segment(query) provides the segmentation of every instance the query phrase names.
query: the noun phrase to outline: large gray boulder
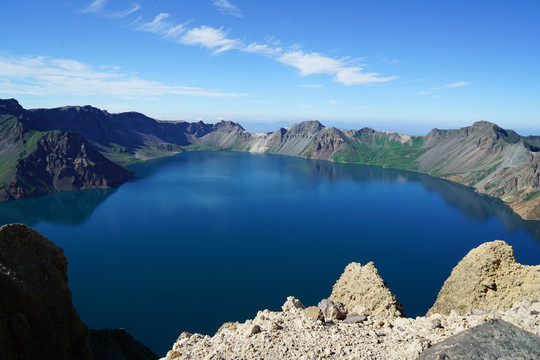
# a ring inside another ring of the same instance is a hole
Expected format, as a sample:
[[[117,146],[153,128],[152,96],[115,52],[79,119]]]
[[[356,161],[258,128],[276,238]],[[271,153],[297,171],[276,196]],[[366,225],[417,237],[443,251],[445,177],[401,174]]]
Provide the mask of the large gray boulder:
[[[523,330],[516,326],[500,319],[491,319],[482,324],[448,338],[423,351],[416,360],[450,360],[457,359],[480,360],[500,360],[504,359],[511,360],[527,360],[540,359],[540,337],[530,332]]]

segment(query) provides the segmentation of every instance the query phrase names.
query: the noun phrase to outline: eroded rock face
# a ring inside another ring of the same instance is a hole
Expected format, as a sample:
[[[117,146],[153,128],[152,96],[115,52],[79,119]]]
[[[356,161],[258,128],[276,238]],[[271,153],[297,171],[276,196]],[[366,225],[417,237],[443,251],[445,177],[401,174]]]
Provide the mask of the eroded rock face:
[[[374,266],[373,262],[370,262],[364,266],[358,263],[351,263],[346,267],[344,272],[334,286],[329,299],[335,302],[341,302],[349,313],[355,313],[362,314],[366,313],[391,317],[400,317],[404,316],[403,307],[396,299],[390,291]]]
[[[508,310],[517,301],[540,301],[540,266],[529,266],[516,263],[513,253],[513,249],[503,241],[498,240],[491,242],[485,243],[472,250],[460,261],[444,284],[433,307],[428,311],[427,316],[434,314],[448,314],[453,310],[462,314],[475,309],[500,310]]]
[[[88,330],[77,314],[73,306],[70,292],[67,282],[67,261],[62,250],[36,231],[21,224],[13,224],[0,227],[0,358],[5,359],[60,360],[93,359],[88,342],[89,335]]]

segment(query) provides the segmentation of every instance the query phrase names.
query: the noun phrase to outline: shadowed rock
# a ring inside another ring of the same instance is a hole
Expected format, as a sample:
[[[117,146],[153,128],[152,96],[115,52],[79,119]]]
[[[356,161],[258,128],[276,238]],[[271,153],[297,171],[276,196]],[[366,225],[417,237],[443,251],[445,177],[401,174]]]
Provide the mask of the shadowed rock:
[[[133,338],[129,333],[122,329],[105,329],[101,330],[90,330],[90,344],[95,360],[157,360],[158,356],[138,341]]]
[[[70,292],[67,282],[67,261],[62,250],[36,231],[21,224],[5,225],[0,228],[0,358],[8,360],[12,359],[45,360],[60,360],[93,359],[88,343],[88,330],[77,314],[73,306]]]

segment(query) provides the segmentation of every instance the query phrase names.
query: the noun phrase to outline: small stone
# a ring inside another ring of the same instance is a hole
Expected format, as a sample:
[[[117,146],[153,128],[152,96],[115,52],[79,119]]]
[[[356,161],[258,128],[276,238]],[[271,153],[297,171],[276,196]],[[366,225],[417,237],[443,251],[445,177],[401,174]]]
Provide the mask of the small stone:
[[[306,308],[304,312],[304,316],[307,318],[314,319],[312,320],[318,321],[316,320],[324,321],[324,316],[322,312],[318,307],[314,306],[309,306],[311,307]]]
[[[442,324],[440,320],[441,319],[434,319],[436,320],[432,321],[431,325],[431,329],[443,328]]]
[[[166,359],[175,359],[181,356],[181,353],[177,351],[173,350],[167,352]]]
[[[193,334],[186,331],[184,331],[184,333],[183,331],[179,337],[178,337],[177,341],[180,341],[184,339],[187,339],[193,336]]]
[[[347,312],[344,307],[343,303],[339,302],[335,302],[328,299],[324,299],[319,302],[318,307],[322,312],[326,320],[342,320],[347,316]]]
[[[305,307],[301,301],[292,296],[288,296],[286,301],[282,307],[282,310],[285,312],[290,311],[293,309],[305,309]]]
[[[348,314],[344,320],[342,322],[346,324],[355,324],[360,323],[368,319],[367,318],[367,317],[363,315],[353,314]]]
[[[248,337],[249,337],[256,334],[261,332],[260,326],[258,325],[249,325],[246,330],[245,332],[245,336]]]

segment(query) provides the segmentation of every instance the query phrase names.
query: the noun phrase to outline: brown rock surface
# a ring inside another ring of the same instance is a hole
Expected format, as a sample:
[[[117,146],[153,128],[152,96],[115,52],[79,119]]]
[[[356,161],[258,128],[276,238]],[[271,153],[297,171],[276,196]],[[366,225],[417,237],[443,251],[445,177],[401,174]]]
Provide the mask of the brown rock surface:
[[[88,343],[89,331],[77,314],[73,306],[70,292],[67,282],[67,261],[62,250],[36,231],[21,224],[5,225],[0,228],[0,358],[5,359],[60,360],[93,359]]]
[[[357,308],[362,308],[370,314],[391,317],[400,317],[404,316],[403,307],[396,299],[390,291],[374,266],[373,262],[370,262],[364,266],[358,263],[351,263],[346,267],[344,272],[333,287],[333,291],[329,298],[331,301],[343,303],[347,312],[360,312]]]
[[[498,310],[509,310],[515,302],[524,300],[533,301],[540,301],[540,266],[529,266],[516,263],[513,253],[513,249],[503,241],[498,240],[491,242],[485,243],[472,250],[460,261],[444,284],[433,307],[428,311],[427,316],[434,314],[449,314],[453,310],[462,314],[475,309]]]

